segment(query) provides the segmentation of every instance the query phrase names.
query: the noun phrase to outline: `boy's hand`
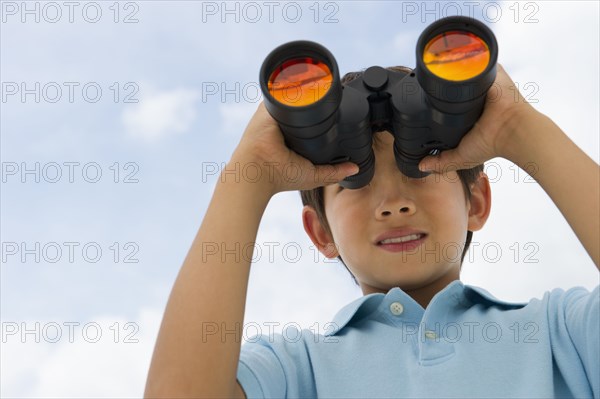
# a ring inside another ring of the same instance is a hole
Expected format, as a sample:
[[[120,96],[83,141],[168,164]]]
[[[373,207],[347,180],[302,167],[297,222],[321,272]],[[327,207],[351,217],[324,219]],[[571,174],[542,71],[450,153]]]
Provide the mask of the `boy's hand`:
[[[259,184],[272,195],[283,191],[306,190],[325,185],[336,183],[358,172],[358,166],[349,162],[336,165],[315,165],[307,159],[292,151],[285,145],[283,136],[276,121],[270,116],[262,102],[250,121],[229,163],[228,168],[249,169],[252,165],[251,182]],[[260,177],[254,180],[255,175]]]
[[[471,168],[495,157],[501,157],[508,158],[510,146],[514,141],[511,135],[517,123],[525,118],[529,118],[539,114],[520,94],[511,79],[500,64],[497,64],[497,74],[495,82],[487,93],[486,101],[482,115],[470,131],[466,133],[459,144],[455,149],[443,151],[436,156],[427,156],[420,162],[419,167],[422,171],[445,172],[454,170]]]

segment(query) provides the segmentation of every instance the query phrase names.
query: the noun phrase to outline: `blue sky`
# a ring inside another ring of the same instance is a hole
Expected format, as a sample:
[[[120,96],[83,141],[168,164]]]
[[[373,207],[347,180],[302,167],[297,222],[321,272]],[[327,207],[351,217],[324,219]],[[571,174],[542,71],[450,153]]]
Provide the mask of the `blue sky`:
[[[216,180],[210,169],[228,160],[259,100],[256,93],[258,71],[265,56],[278,45],[291,40],[306,39],[323,43],[335,56],[342,73],[372,66],[415,65],[414,47],[420,32],[437,18],[461,12],[486,22],[497,36],[500,50],[499,60],[535,107],[549,116],[597,163],[599,158],[598,93],[598,3],[585,1],[489,2],[274,2],[272,10],[263,2],[235,2],[225,3],[188,1],[78,2],[69,20],[69,7],[59,3],[3,1],[0,35],[0,78],[2,85],[0,152],[3,176],[0,196],[2,256],[0,291],[2,325],[0,395],[14,397],[140,397],[158,327],[172,284],[202,219]],[[493,159],[486,170],[493,179],[493,207],[486,227],[474,236],[475,245],[463,268],[463,282],[483,287],[505,300],[528,300],[556,287],[597,286],[598,272],[566,222],[544,191],[506,160]],[[263,218],[257,241],[263,254],[252,267],[245,321],[261,324],[295,322],[306,328],[329,321],[340,307],[361,295],[340,263],[323,262],[302,232],[298,193],[282,193],[273,198]],[[40,322],[38,344],[35,333],[23,334],[23,328],[35,331]],[[22,175],[23,167],[35,170],[37,162],[40,171]],[[68,325],[74,326],[73,343],[68,336]],[[22,260],[22,248],[34,250]],[[95,341],[94,329],[101,331],[102,337]],[[59,325],[62,338],[53,339]],[[23,87],[31,92],[21,98]]]

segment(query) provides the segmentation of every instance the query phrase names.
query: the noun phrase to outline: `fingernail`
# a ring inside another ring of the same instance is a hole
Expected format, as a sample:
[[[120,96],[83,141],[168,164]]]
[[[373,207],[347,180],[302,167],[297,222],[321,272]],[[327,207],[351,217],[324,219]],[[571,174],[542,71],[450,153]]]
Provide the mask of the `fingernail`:
[[[419,166],[419,170],[422,172],[431,172],[430,168],[425,164],[420,164]]]
[[[359,167],[357,165],[353,165],[353,166],[348,173],[346,177],[355,175],[356,174],[359,172]]]

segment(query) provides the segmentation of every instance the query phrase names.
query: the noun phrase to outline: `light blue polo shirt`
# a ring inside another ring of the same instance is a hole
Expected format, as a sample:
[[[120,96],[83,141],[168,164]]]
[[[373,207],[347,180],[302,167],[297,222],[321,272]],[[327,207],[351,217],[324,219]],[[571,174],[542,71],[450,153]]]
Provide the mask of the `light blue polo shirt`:
[[[425,310],[400,288],[393,288],[386,294],[379,293],[363,296],[341,309],[323,335],[293,328],[277,334],[255,336],[242,345],[237,377],[248,398],[386,398],[397,397],[422,398],[442,397],[507,398],[600,397],[600,294],[598,286],[591,293],[583,287],[556,289],[545,293],[542,299],[532,299],[527,303],[512,303],[499,300],[482,288],[466,285],[457,279],[435,295]]]

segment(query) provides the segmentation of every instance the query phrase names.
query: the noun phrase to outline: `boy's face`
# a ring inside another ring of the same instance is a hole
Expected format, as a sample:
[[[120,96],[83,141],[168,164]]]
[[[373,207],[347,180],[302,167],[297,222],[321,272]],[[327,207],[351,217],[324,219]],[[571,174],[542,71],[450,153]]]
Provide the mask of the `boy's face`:
[[[462,184],[456,172],[433,174],[421,179],[411,179],[402,174],[396,165],[393,150],[393,136],[387,132],[380,132],[373,146],[376,160],[375,175],[368,186],[356,190],[344,189],[337,184],[326,186],[324,190],[325,211],[330,231],[319,223],[315,212],[310,207],[305,208],[303,216],[306,230],[313,241],[327,257],[335,257],[340,255],[359,283],[364,294],[387,291],[397,286],[408,292],[414,291],[417,296],[420,291],[426,297],[437,292],[450,282],[459,278],[459,271],[467,230],[475,231],[482,227],[489,213],[490,201],[489,182],[484,174],[473,187],[471,201],[467,201]],[[412,241],[403,244],[395,242],[402,237],[410,236],[412,231],[420,235],[406,238]],[[383,242],[383,238],[392,239]]]

